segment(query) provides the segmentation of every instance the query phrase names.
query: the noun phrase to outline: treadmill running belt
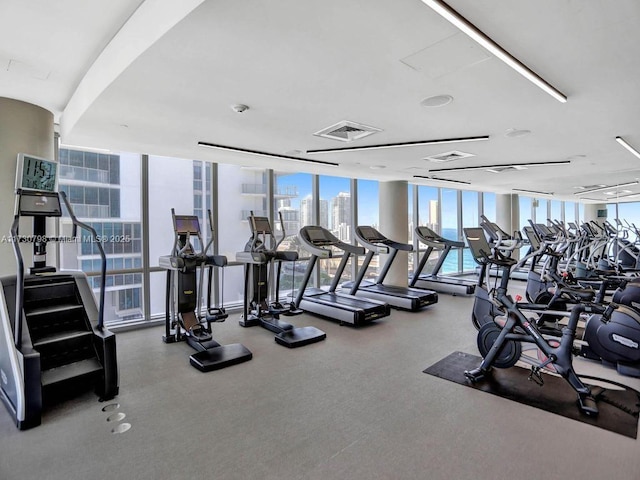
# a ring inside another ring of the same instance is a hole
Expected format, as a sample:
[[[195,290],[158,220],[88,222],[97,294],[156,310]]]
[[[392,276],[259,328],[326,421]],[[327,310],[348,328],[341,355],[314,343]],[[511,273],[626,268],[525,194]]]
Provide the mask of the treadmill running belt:
[[[640,408],[640,395],[632,389],[621,390],[617,387],[608,389],[591,386],[596,395],[599,414],[596,418],[588,417],[580,413],[577,404],[577,396],[575,392],[564,379],[551,375],[544,375],[544,386],[540,387],[535,383],[528,380],[529,370],[518,366],[507,369],[494,368],[485,380],[472,384],[464,375],[464,371],[477,367],[482,360],[480,357],[462,352],[455,352],[422,371],[428,374],[479,390],[589,424],[632,438],[637,439],[638,419]]]

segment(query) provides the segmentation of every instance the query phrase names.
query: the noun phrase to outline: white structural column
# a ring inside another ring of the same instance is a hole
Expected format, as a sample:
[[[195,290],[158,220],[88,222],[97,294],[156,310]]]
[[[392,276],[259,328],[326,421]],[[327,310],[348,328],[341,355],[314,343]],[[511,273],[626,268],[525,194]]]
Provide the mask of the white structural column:
[[[496,194],[496,222],[498,226],[511,235],[512,235],[514,231],[519,229],[520,220],[519,217],[519,196],[516,194]]]
[[[604,221],[607,220],[606,212],[607,212],[607,204],[584,204],[584,222],[589,222],[593,220],[599,224],[599,225],[603,225]],[[597,213],[605,211],[604,217],[599,217]]]
[[[382,234],[391,239],[398,242],[407,243],[408,239],[408,183],[405,181],[391,181],[387,182],[379,182],[379,229]],[[408,254],[405,252],[399,252],[385,279],[385,284],[400,286],[407,286],[408,280]],[[380,264],[382,266],[386,260],[387,255],[381,255]]]
[[[496,194],[496,224],[511,236],[514,232],[519,229],[520,222],[519,215],[519,198],[518,194]],[[518,251],[514,251],[513,258],[518,258]]]
[[[17,100],[0,97],[0,168],[2,172],[0,176],[0,275],[14,274],[16,270],[16,262],[12,247],[8,240],[13,219],[15,200],[15,176],[17,157],[18,153],[29,153],[33,155],[50,159],[54,159],[54,121],[52,113],[40,107]],[[30,258],[28,250],[22,249],[25,255],[25,263]]]

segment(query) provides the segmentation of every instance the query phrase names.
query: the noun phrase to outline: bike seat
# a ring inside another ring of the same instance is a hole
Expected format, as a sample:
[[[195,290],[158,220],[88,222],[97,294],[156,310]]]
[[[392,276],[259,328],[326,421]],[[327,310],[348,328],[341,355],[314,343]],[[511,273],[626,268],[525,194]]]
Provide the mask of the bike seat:
[[[227,265],[227,257],[223,255],[207,255],[205,260],[205,264],[207,265],[211,265],[217,267],[223,267]]]

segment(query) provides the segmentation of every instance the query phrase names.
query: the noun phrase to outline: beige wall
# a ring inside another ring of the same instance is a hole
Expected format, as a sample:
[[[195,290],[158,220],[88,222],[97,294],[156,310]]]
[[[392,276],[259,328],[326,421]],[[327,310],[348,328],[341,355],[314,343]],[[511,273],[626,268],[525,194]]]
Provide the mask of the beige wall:
[[[15,257],[8,239],[13,218],[15,199],[15,176],[17,153],[29,153],[36,156],[54,159],[54,121],[52,113],[40,107],[16,100],[0,97],[0,169],[1,173],[0,178],[0,275],[15,274]],[[24,248],[26,267],[31,266],[30,247]]]

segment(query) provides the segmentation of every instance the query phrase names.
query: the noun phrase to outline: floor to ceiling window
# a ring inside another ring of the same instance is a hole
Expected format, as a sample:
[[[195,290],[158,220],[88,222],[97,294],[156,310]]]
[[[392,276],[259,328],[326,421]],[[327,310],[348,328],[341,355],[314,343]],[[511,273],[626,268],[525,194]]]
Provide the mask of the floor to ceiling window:
[[[379,231],[379,182],[370,180],[365,180],[359,179],[357,182],[357,213],[358,217],[355,226],[371,226]],[[370,279],[375,279],[379,273],[381,261],[384,261],[385,256],[375,255],[372,258],[366,273],[365,278]],[[365,256],[358,256],[358,270],[362,264]]]
[[[441,233],[442,237],[450,240],[459,241],[462,232],[459,229],[458,214],[459,210],[458,195],[458,191],[450,189],[441,189],[441,222],[442,226]],[[457,249],[451,249],[444,262],[441,269],[441,274],[454,273],[459,272],[459,259],[460,251]],[[476,213],[477,211],[477,203],[476,205]]]
[[[534,218],[536,223],[547,225],[547,219],[549,218],[548,211],[548,203],[547,199],[536,199],[534,202]]]
[[[279,219],[281,214],[286,235],[279,248],[298,251],[303,258],[309,255],[299,244],[297,234],[303,225],[320,224],[345,243],[354,243],[353,229],[356,224],[373,226],[379,229],[379,185],[377,181],[265,170],[185,159],[60,149],[60,189],[66,192],[78,216],[96,228],[108,255],[108,275],[106,287],[108,295],[107,322],[113,324],[162,317],[164,312],[166,274],[159,266],[158,257],[171,254],[174,238],[171,213],[194,215],[198,218],[204,245],[212,235],[215,241],[210,252],[226,255],[231,265],[224,269],[224,302],[227,306],[240,304],[243,297],[243,266],[236,262],[236,252],[243,250],[251,235],[247,215],[270,216],[277,238],[283,234]],[[462,239],[461,228],[477,226],[480,210],[492,221],[496,215],[496,194],[408,184],[407,192],[408,208],[407,225],[409,241],[424,252],[427,247],[415,240],[415,225],[426,225],[446,238],[458,241]],[[576,223],[585,213],[581,204],[520,196],[520,229],[534,216],[545,223],[547,216]],[[100,263],[95,246],[88,242],[60,245],[62,268],[83,269],[89,276],[97,293]],[[306,267],[306,262],[302,259],[284,267],[281,280],[281,295],[295,291]],[[474,266],[466,248],[461,255],[454,249],[443,264],[442,274],[471,270]],[[319,278],[321,287],[329,285],[341,260],[320,261],[319,273],[310,278],[313,285]],[[635,204],[616,205],[618,216],[640,225],[640,218],[635,218]],[[345,269],[342,281],[351,280],[356,264],[352,259]],[[143,169],[148,179],[148,199],[142,199]],[[368,275],[375,276],[381,263],[374,256]],[[70,234],[70,221],[62,219],[61,234]],[[438,252],[434,252],[425,270],[429,271],[438,259]],[[149,265],[143,263],[144,247],[148,243]],[[408,261],[410,274],[417,261],[417,257]],[[148,232],[143,232],[143,218],[148,218]],[[149,289],[143,288],[146,274],[150,277]],[[143,215],[142,207],[149,205],[148,216]],[[194,241],[194,246],[199,250],[203,246]],[[145,312],[147,298],[150,308]],[[208,213],[212,209],[211,223]]]
[[[426,186],[418,186],[418,226],[426,226],[437,233],[440,231],[440,225],[439,192],[438,188]],[[428,261],[422,273],[429,273],[439,258],[439,252],[432,252]],[[424,243],[420,242],[418,237],[416,236],[414,243],[417,253],[419,259],[428,247]]]
[[[315,224],[313,216],[314,206],[312,191],[312,174],[275,172],[274,177],[274,194],[273,194],[276,230],[279,238],[282,233],[279,227],[279,218],[281,215],[286,235],[278,249],[298,252],[299,257],[305,257],[309,254],[302,248],[298,238],[299,231],[303,226]],[[299,288],[306,268],[306,261],[297,261],[295,262],[285,262],[282,266],[282,274],[280,280],[280,292],[281,298],[285,298]]]
[[[107,257],[106,297],[104,322],[114,324],[141,320],[144,316],[142,298],[142,244],[140,184],[141,180],[140,156],[135,154],[89,151],[61,148],[59,152],[60,172],[59,190],[67,193],[76,217],[95,228]],[[81,270],[88,274],[95,294],[99,291],[101,262],[98,249],[86,231],[78,231],[80,242],[76,243],[69,242],[60,245],[60,265],[62,269]],[[62,235],[71,237],[72,224],[68,217],[62,217],[60,223]]]
[[[320,225],[330,230],[332,234],[342,241],[348,243],[352,243],[352,233],[351,202],[350,179],[342,177],[319,176]],[[329,286],[342,259],[336,258],[332,259],[319,261],[320,273],[320,286]],[[340,281],[345,281],[351,279],[352,273],[352,258],[350,258]]]
[[[477,227],[479,224],[480,209],[479,198],[480,193],[472,191],[462,191],[462,202],[461,206],[462,212],[462,228]],[[474,270],[476,266],[475,260],[474,260],[468,247],[464,247],[462,256],[463,262],[460,269],[464,272],[468,272]]]
[[[519,227],[521,231],[526,226],[530,226],[529,220],[533,220],[532,214],[533,202],[532,198],[523,196],[519,196]]]

